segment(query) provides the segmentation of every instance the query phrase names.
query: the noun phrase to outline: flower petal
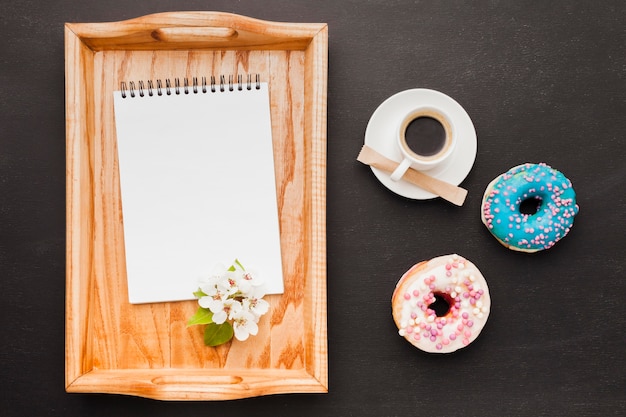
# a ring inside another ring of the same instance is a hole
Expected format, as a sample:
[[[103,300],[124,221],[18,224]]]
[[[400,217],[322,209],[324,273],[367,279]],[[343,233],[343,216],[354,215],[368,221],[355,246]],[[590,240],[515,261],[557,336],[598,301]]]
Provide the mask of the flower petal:
[[[213,297],[209,297],[207,298],[211,298],[206,302],[207,306],[206,308],[209,308],[213,313],[217,313],[224,310],[224,303],[221,299],[217,299]]]
[[[248,321],[244,324],[243,328],[244,326],[248,332],[252,335],[256,335],[258,332],[258,325],[253,321]]]
[[[268,302],[262,299],[257,299],[253,305],[251,309],[251,310],[255,315],[260,316],[266,314],[268,311],[270,306]]]
[[[236,322],[233,327],[234,327],[234,334],[237,339],[241,341],[244,341],[248,339],[249,335],[249,333],[247,329],[243,326],[239,326]]]
[[[216,312],[214,313],[213,318],[213,322],[217,324],[221,324],[225,322],[227,318],[227,314],[225,311],[221,310],[222,311]]]
[[[210,303],[213,301],[212,297],[208,296],[204,296],[199,299],[198,302],[199,305],[204,308],[209,308]]]

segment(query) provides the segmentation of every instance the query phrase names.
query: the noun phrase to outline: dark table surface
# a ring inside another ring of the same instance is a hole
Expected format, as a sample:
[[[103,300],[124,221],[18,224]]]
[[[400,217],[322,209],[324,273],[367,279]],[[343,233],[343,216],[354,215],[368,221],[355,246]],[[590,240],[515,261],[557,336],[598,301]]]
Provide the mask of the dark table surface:
[[[533,416],[542,415],[601,416],[626,414],[626,286],[624,221],[626,173],[626,3],[622,0],[590,1],[263,1],[152,1],[148,2],[59,0],[3,2],[0,7],[2,43],[0,75],[0,256],[1,366],[0,407],[2,416],[200,416],[215,415],[462,416]],[[328,142],[328,183],[327,187],[329,394],[317,395],[290,394],[223,402],[166,402],[106,394],[65,394],[64,387],[65,199],[64,22],[92,22],[121,20],[156,12],[177,10],[217,10],[268,20],[329,23]],[[437,89],[455,98],[471,116],[479,138],[476,163],[462,185],[470,191],[464,207],[456,207],[442,200],[414,201],[395,195],[380,184],[369,169],[355,161],[371,114],[384,99],[399,91],[419,87]],[[469,347],[451,355],[431,355],[420,352],[399,338],[390,314],[390,297],[398,277],[415,262],[455,251],[473,261],[489,281],[493,310],[482,335]],[[570,235],[549,250],[531,255],[508,251],[493,239],[479,219],[480,201],[487,182],[516,164],[543,161],[564,172],[573,182],[581,209]]]

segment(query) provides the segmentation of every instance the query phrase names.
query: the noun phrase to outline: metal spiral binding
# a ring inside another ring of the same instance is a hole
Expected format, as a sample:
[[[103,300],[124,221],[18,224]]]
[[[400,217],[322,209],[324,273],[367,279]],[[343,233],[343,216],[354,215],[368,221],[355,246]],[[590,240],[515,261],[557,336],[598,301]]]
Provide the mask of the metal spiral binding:
[[[156,79],[156,86],[153,80],[135,82],[130,80],[128,84],[124,81],[120,82],[121,97],[126,98],[145,97],[146,94],[151,97],[155,95],[160,96],[164,94],[169,95],[174,94],[178,95],[182,94],[216,93],[214,92],[234,91],[236,86],[237,91],[252,90],[254,84],[255,89],[260,89],[260,74],[255,74],[253,79],[253,75],[248,73],[245,84],[241,74],[239,74],[235,83],[233,75],[229,75],[227,80],[225,75],[220,75],[218,84],[215,76],[211,75],[208,79],[204,75],[198,82],[198,77],[192,77],[191,82],[188,77],[184,77],[181,84],[181,78],[174,78],[173,84],[170,78],[165,79],[165,87],[161,79]]]

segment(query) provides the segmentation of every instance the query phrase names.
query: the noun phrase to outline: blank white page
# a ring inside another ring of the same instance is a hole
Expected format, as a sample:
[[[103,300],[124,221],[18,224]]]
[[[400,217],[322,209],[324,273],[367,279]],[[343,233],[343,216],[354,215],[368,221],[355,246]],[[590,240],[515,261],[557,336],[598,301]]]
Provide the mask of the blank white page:
[[[217,263],[228,267],[236,258],[247,268],[258,272],[265,281],[268,294],[283,292],[283,283],[279,227],[268,88],[265,82],[257,90],[255,82],[250,90],[244,90],[205,92],[175,93],[173,87],[170,95],[146,95],[123,98],[120,91],[114,92],[114,98],[129,298],[130,303],[144,303],[193,299],[200,277],[210,274]]]

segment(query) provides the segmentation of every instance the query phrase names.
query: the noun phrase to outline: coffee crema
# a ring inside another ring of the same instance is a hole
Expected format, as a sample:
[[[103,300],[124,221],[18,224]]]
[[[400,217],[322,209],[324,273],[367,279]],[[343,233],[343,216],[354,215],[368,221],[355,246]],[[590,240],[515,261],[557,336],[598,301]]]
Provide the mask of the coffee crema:
[[[451,128],[447,120],[436,112],[423,110],[414,113],[405,119],[401,132],[402,137],[401,144],[418,159],[435,159],[449,148],[451,144]]]

